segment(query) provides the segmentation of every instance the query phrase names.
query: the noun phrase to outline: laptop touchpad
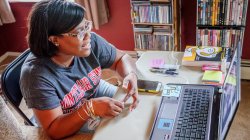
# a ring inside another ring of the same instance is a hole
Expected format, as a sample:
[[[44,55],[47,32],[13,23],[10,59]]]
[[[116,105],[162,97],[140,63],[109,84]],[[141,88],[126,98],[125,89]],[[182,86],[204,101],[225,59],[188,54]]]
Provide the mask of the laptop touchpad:
[[[175,118],[178,106],[178,104],[176,103],[164,103],[164,105],[162,109],[161,117],[159,118],[170,118],[174,119]]]

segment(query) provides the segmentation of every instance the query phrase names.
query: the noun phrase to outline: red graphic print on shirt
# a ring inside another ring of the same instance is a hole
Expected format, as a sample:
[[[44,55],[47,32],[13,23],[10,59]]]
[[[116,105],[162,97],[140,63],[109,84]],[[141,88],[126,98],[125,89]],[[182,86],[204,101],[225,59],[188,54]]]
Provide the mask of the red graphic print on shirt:
[[[88,73],[88,77],[90,78],[84,77],[76,81],[74,85],[72,87],[69,93],[65,95],[63,99],[60,103],[64,113],[68,113],[73,111],[74,110],[80,105],[82,104],[82,102],[78,102],[84,97],[86,91],[90,90],[94,87],[93,86],[89,80],[89,79],[94,83],[92,84],[96,85],[99,83],[101,74],[101,68],[99,67],[95,68],[95,69]],[[74,105],[79,104],[76,106]]]

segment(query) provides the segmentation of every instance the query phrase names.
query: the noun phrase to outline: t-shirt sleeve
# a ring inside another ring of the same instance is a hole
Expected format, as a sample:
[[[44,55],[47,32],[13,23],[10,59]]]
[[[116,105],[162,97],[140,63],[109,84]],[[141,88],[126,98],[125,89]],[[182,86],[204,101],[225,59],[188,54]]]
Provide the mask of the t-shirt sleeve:
[[[105,40],[105,39],[93,32],[91,34],[91,46],[94,53],[99,61],[101,68],[107,68],[112,67],[110,66],[114,63],[116,56],[116,48],[111,44]]]
[[[29,108],[33,108],[41,110],[46,110],[55,108],[59,106],[60,106],[60,101],[57,95],[52,83],[49,82],[49,80],[39,74],[38,68],[35,69],[31,68],[30,68],[24,65],[22,69],[20,80],[20,88],[26,103]]]

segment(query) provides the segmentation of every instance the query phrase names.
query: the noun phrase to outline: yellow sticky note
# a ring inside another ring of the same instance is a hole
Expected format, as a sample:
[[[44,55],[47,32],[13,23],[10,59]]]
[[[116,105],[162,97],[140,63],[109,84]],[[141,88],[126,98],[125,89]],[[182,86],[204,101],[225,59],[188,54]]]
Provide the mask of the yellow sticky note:
[[[223,72],[219,71],[206,70],[203,76],[202,81],[205,82],[203,81],[216,82],[220,82],[222,78],[222,73]]]

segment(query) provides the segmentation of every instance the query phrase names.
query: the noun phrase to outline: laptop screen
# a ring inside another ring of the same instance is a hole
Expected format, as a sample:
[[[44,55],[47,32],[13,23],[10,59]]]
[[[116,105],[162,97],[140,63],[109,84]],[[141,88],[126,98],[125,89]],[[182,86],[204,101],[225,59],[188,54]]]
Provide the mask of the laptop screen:
[[[229,127],[229,125],[232,120],[234,114],[236,110],[237,105],[240,99],[240,94],[239,75],[239,68],[240,64],[238,61],[240,60],[238,56],[239,56],[239,51],[237,48],[234,52],[234,54],[224,82],[224,84],[222,88],[221,102],[220,107],[220,111],[219,118],[220,116],[219,125],[219,129],[220,139],[224,139]]]

